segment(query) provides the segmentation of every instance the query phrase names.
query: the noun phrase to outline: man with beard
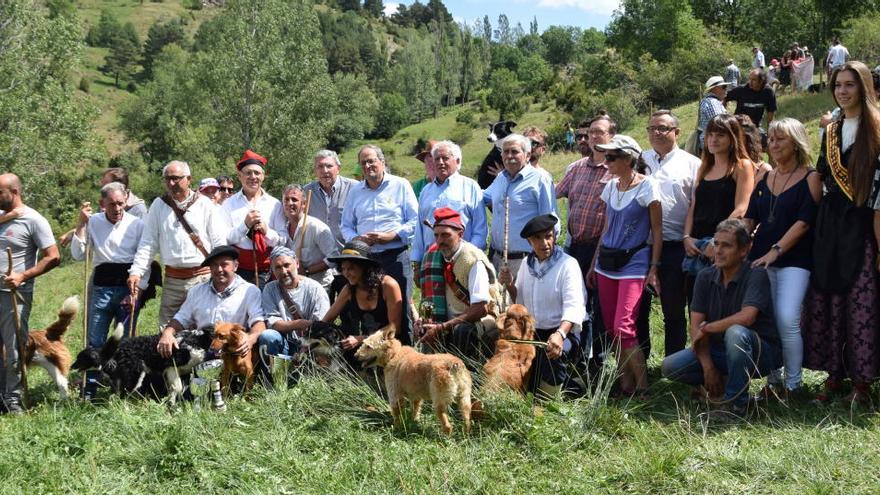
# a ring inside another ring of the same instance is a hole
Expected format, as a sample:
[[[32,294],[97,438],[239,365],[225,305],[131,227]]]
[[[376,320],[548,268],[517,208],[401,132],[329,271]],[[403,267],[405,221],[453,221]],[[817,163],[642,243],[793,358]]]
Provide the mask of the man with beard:
[[[0,209],[4,213],[16,212],[16,217],[0,225],[0,270],[5,274],[0,292],[0,336],[4,347],[2,360],[0,364],[0,393],[2,397],[0,411],[15,414],[23,413],[21,398],[23,388],[22,377],[19,368],[19,336],[27,335],[29,318],[33,299],[33,279],[49,271],[59,264],[60,257],[50,225],[45,218],[24,203],[22,197],[22,185],[18,176],[8,173],[0,175]],[[6,255],[7,248],[12,250],[12,267]],[[18,315],[20,326],[17,334],[16,315]]]
[[[420,280],[423,300],[433,302],[433,318],[429,321],[417,322],[417,333],[422,336],[422,342],[449,348],[460,355],[474,362],[483,362],[492,352],[497,334],[494,330],[494,325],[487,325],[481,320],[496,312],[500,297],[494,268],[482,249],[463,239],[465,228],[460,213],[448,207],[441,207],[434,210],[433,235],[435,242],[424,255]]]

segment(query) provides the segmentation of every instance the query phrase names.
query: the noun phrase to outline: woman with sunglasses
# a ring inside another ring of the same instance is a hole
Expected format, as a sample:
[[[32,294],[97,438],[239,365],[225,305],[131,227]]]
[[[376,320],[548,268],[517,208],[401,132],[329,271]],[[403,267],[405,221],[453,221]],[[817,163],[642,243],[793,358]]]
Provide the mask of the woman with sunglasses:
[[[714,116],[707,126],[704,147],[693,196],[685,223],[683,240],[690,267],[686,279],[688,301],[692,300],[694,282],[699,268],[712,262],[714,255],[714,248],[711,241],[718,223],[729,218],[742,218],[746,212],[754,185],[754,166],[749,157],[742,128],[735,116],[728,114]]]
[[[636,321],[646,284],[652,292],[659,294],[660,287],[657,272],[662,249],[662,211],[659,187],[654,179],[637,172],[636,165],[642,150],[633,138],[623,135],[615,135],[608,144],[596,145],[597,150],[604,152],[609,172],[615,176],[605,187],[601,196],[606,205],[606,223],[588,280],[598,287],[602,317],[612,337],[620,375],[618,384],[620,394],[644,397],[647,392],[646,358],[637,338]]]

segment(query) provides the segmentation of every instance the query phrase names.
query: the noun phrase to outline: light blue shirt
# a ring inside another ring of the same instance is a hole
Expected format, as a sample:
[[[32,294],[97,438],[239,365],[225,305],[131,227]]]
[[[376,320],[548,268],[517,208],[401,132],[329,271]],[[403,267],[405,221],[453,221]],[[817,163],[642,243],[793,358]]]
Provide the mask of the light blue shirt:
[[[420,261],[427,250],[434,242],[433,230],[423,223],[426,219],[430,224],[434,224],[434,211],[441,207],[448,207],[460,213],[462,222],[465,228],[463,238],[483,251],[486,247],[488,231],[485,207],[483,203],[483,191],[475,181],[456,172],[447,178],[446,182],[439,184],[436,180],[427,184],[423,189],[419,198],[419,220],[417,224],[412,247],[411,259]]]
[[[552,182],[546,174],[527,164],[512,179],[507,170],[503,170],[483,193],[483,200],[486,205],[492,205],[493,219],[491,233],[491,247],[500,253],[504,246],[505,197],[510,197],[509,228],[509,252],[532,252],[527,240],[520,237],[520,232],[527,222],[537,216],[551,213],[556,215],[555,195]],[[555,232],[559,233],[559,223],[557,223]]]
[[[412,241],[418,217],[418,203],[410,183],[404,179],[390,174],[386,171],[382,181],[376,189],[371,189],[365,180],[352,187],[345,203],[342,220],[342,234],[346,241],[369,232],[395,232],[399,238],[385,244],[377,244],[373,246],[373,253],[408,246]]]

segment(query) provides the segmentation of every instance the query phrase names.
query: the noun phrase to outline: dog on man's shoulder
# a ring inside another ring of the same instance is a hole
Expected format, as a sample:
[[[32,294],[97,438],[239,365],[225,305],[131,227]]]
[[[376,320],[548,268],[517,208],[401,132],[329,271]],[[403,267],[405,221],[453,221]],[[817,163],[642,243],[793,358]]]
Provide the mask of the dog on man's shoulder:
[[[509,342],[511,340],[530,341],[535,339],[535,319],[522,304],[512,304],[505,313],[499,316],[496,322],[499,337],[496,343],[495,354],[484,364],[485,380],[483,390],[498,390],[507,387],[522,393],[526,393],[529,382],[531,367],[536,354],[535,345]]]
[[[71,353],[63,341],[63,337],[80,308],[79,298],[74,295],[64,300],[55,321],[43,330],[29,332],[25,350],[25,362],[28,366],[37,365],[45,369],[55,383],[62,400],[68,398],[68,376],[71,365]]]
[[[376,366],[384,368],[384,378],[394,423],[399,426],[401,411],[406,401],[411,402],[414,420],[419,421],[421,405],[424,400],[431,400],[443,432],[448,435],[453,431],[448,415],[448,405],[457,402],[464,421],[464,429],[466,433],[470,431],[472,378],[463,361],[450,354],[421,354],[412,347],[403,345],[395,337],[395,325],[389,325],[366,338],[354,355],[366,367]]]

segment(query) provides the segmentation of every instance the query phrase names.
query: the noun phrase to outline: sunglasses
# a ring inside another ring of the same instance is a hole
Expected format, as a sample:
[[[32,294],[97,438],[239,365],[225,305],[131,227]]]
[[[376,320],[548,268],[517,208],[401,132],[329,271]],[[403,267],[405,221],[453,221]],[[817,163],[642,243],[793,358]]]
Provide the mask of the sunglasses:
[[[588,139],[589,135],[590,134],[584,133],[579,133],[575,135],[575,138],[579,140],[582,139]]]
[[[217,189],[221,192],[228,193],[232,193],[234,190],[234,188],[230,187],[221,187]]]
[[[675,127],[661,126],[648,126],[645,130],[649,133],[656,133],[665,134],[671,131],[676,129]]]
[[[537,141],[532,140],[531,143],[531,145],[533,148],[540,147],[544,146],[544,143]]]
[[[610,154],[606,153],[605,156],[605,161],[608,162],[613,162],[620,159],[625,155],[621,154]]]
[[[183,180],[187,178],[187,176],[164,176],[163,179],[168,182],[178,182]]]

